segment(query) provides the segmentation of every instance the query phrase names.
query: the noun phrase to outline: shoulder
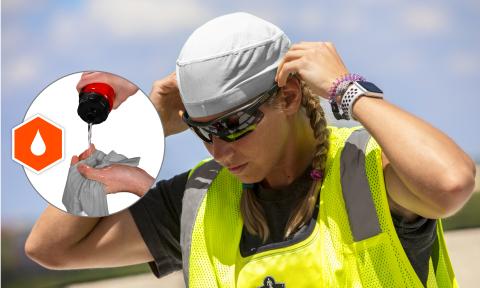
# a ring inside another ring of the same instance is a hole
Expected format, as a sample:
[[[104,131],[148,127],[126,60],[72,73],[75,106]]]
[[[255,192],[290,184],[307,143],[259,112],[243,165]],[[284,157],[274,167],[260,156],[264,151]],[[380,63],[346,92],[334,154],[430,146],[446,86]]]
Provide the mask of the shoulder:
[[[191,169],[188,175],[188,178],[190,178],[194,172],[198,170],[199,168],[203,166],[202,170],[203,169],[205,169],[207,167],[204,165],[210,162],[216,162],[212,159],[214,158],[209,157],[211,158],[207,158],[203,160],[202,160],[194,166],[195,167]]]

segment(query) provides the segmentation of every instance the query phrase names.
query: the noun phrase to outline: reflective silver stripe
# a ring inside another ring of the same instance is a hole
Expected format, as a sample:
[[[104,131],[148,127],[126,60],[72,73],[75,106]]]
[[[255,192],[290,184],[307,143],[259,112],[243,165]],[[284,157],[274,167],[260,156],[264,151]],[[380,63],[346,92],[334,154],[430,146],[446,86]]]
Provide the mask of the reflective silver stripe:
[[[354,241],[359,241],[379,234],[381,231],[366,173],[365,158],[366,147],[370,138],[369,133],[364,129],[353,131],[346,142],[341,155],[340,170],[341,168],[341,182],[343,195]]]
[[[188,287],[189,283],[189,259],[193,229],[197,215],[199,209],[208,189],[220,170],[222,166],[213,160],[205,163],[196,169],[189,178],[186,184],[182,205],[181,222],[181,228],[180,241],[182,253],[183,271],[186,286]]]

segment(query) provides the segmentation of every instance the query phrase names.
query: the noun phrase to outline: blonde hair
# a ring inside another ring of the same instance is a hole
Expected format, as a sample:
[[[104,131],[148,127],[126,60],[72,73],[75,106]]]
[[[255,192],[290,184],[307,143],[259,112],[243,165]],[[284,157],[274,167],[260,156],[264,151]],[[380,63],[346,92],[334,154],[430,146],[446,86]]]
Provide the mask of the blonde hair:
[[[302,105],[304,107],[306,114],[310,121],[310,125],[314,133],[314,136],[317,142],[315,154],[312,161],[312,169],[317,169],[323,173],[325,168],[329,144],[328,140],[329,134],[323,109],[320,104],[320,100],[319,96],[314,94],[304,81],[301,81]],[[240,208],[246,229],[251,234],[259,236],[265,242],[268,238],[270,233],[263,208],[257,199],[254,189],[244,188],[241,199]],[[322,179],[314,180],[307,194],[300,201],[292,211],[284,231],[284,238],[288,237],[300,227],[306,224],[311,218],[313,214],[319,193],[318,185],[321,185]]]

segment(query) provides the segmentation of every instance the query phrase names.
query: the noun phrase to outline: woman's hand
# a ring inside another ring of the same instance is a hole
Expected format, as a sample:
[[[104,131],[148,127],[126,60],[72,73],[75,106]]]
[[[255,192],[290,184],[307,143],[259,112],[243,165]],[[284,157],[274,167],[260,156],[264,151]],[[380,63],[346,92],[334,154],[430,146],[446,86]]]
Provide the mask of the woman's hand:
[[[153,260],[142,238],[128,209],[103,217],[81,217],[63,211],[52,205],[48,205],[35,224],[25,243],[25,254],[34,261],[47,268],[56,270],[97,268],[104,267],[116,267],[148,262]],[[78,162],[87,158],[96,150],[92,144],[88,149],[78,156],[72,156],[72,165],[78,164]]]
[[[302,43],[292,45],[290,49],[286,54],[279,65],[275,79],[280,87],[284,86],[290,74],[297,74],[311,88],[314,93],[329,100],[329,89],[336,79],[349,73],[332,43],[328,42],[300,42]]]
[[[181,99],[175,72],[173,72],[163,79],[155,81],[153,84],[152,90],[150,94],[150,99],[154,105],[160,116],[164,130],[165,136],[176,134],[186,130],[188,127],[183,121],[181,115],[185,108]]]
[[[102,168],[98,169],[90,167],[87,165],[82,163],[77,166],[78,171],[85,177],[102,183],[104,186],[105,193],[130,192],[141,197],[147,192],[156,180],[146,172],[140,168],[119,164],[115,164]],[[73,156],[71,163],[73,165],[77,164],[78,162],[87,158],[96,150],[93,144],[88,149],[78,156]]]
[[[78,163],[79,161],[87,159],[96,149],[94,145],[95,144],[90,144],[89,148],[83,152],[78,156],[74,155],[71,160],[71,166],[72,166]]]
[[[138,87],[126,79],[116,75],[110,73],[104,72],[84,72],[81,77],[80,81],[78,83],[76,89],[80,92],[83,87],[91,83],[105,83],[111,86],[115,92],[115,98],[113,104],[113,109],[117,109],[128,97],[133,95],[138,91]]]
[[[77,168],[78,170],[84,177],[100,182],[104,185],[104,189],[107,194],[119,192],[130,192],[140,197],[146,193],[156,180],[143,170],[141,168],[118,164],[113,164],[107,167],[98,169],[90,167],[84,164],[80,164]]]

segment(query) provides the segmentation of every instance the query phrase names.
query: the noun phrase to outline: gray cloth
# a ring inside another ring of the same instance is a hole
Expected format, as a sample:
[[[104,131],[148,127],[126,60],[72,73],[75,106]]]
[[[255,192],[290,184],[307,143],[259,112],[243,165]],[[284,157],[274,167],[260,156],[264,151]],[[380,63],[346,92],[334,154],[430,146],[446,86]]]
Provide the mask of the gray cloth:
[[[113,151],[108,154],[98,150],[95,150],[88,158],[78,162],[70,167],[63,195],[62,202],[65,206],[68,212],[79,216],[84,215],[82,211],[88,216],[99,217],[109,215],[106,194],[102,183],[85,178],[78,172],[77,167],[81,162],[93,168],[103,168],[112,164],[120,164],[132,166],[138,166],[141,157],[130,158],[130,159]]]

